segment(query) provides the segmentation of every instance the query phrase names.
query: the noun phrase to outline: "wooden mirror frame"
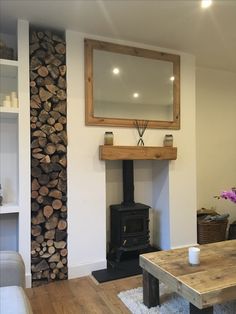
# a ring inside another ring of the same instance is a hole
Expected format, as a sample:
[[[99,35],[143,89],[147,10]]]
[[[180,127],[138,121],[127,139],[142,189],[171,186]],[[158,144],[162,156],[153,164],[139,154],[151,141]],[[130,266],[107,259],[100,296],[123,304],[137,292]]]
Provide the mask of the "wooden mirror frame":
[[[111,52],[153,59],[168,61],[173,63],[173,74],[175,78],[173,85],[173,121],[152,120],[148,120],[148,128],[169,129],[180,129],[180,56],[173,54],[150,50],[135,47],[127,46],[90,39],[84,39],[85,77],[85,125],[102,126],[107,126],[134,127],[134,123],[135,119],[112,118],[100,117],[94,117],[93,92],[93,53],[94,49],[102,50]]]

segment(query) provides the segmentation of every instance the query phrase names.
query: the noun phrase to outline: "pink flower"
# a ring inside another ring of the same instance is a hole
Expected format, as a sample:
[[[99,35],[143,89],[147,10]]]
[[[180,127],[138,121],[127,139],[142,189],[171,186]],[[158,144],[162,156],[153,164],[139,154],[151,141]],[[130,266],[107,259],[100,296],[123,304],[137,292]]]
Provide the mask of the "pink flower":
[[[229,200],[233,202],[234,203],[236,203],[236,188],[232,188],[232,189],[228,191],[224,191],[220,194],[220,198],[228,199]]]

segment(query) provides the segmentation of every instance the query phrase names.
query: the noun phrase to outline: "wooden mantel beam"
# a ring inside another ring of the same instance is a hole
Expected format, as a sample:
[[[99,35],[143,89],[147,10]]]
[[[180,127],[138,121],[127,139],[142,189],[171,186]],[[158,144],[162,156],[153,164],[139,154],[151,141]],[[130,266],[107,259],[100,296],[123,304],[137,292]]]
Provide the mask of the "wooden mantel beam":
[[[99,148],[99,156],[100,160],[177,160],[177,147],[159,147],[137,146],[122,146],[104,145],[100,145]]]

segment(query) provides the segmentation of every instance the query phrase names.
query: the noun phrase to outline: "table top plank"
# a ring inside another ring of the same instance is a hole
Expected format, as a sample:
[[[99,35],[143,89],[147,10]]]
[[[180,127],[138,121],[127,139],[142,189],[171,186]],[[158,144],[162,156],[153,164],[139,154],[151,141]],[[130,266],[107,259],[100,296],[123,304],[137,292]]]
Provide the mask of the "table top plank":
[[[148,253],[140,256],[140,266],[157,278],[169,286],[172,290],[177,292],[199,308],[203,308],[217,303],[221,303],[230,300],[236,299],[236,240],[230,240],[221,242],[202,245],[199,246],[201,251],[200,256],[200,266],[190,266],[188,262],[188,248],[175,249],[173,250]]]

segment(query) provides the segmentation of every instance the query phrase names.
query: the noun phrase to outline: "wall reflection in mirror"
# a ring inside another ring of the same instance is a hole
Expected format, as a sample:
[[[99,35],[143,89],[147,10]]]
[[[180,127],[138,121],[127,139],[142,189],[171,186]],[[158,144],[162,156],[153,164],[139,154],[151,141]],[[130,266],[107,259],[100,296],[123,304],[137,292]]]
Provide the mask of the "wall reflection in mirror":
[[[88,125],[101,125],[124,126],[134,127],[134,120],[149,120],[148,127],[155,128],[168,128],[179,129],[179,56],[143,49],[90,40],[85,40],[85,47],[86,109],[86,121]]]

